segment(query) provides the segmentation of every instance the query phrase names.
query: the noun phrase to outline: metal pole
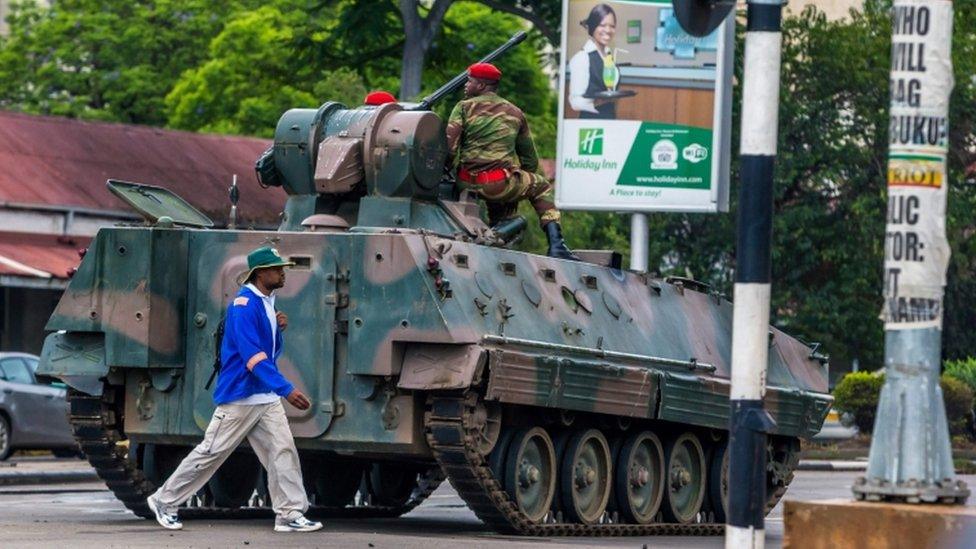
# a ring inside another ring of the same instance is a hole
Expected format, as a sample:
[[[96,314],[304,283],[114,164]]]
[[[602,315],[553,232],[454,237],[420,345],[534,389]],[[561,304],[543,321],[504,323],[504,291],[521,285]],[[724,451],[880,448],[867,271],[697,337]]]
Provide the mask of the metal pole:
[[[878,406],[866,477],[859,478],[852,489],[856,498],[877,501],[964,503],[970,492],[964,483],[955,479],[948,428],[940,384],[942,305],[949,251],[945,233],[947,191],[946,166],[949,101],[953,83],[951,52],[953,13],[951,0],[894,0],[893,16],[888,184],[888,205],[884,262],[885,380]]]
[[[729,493],[726,534],[727,549],[763,548],[766,493],[766,433],[775,424],[763,407],[764,385],[768,360],[770,301],[773,175],[777,144],[781,42],[781,23],[783,0],[748,0],[740,154],[742,179],[739,190],[734,298],[730,403],[729,452]]]
[[[637,272],[646,273],[648,268],[649,234],[647,213],[633,213],[631,219],[631,250],[630,269]]]
[[[232,185],[228,190],[229,194],[229,198],[231,202],[231,206],[228,223],[228,229],[233,230],[237,229],[237,223],[239,192],[237,182],[237,175],[233,173]]]

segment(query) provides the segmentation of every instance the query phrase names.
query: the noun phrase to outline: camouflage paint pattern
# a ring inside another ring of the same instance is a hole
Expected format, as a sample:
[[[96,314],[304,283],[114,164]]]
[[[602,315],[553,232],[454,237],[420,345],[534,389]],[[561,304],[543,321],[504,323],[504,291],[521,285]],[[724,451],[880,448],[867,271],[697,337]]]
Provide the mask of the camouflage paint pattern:
[[[424,181],[413,179],[414,198],[403,196],[407,179],[369,182],[378,174],[410,168],[416,147],[433,143],[433,160],[443,165],[444,153],[435,139],[418,140],[351,115],[357,124],[390,134],[365,140],[381,150],[363,151],[361,164],[343,169],[362,169],[367,192],[317,196],[314,213],[339,215],[352,226],[313,230],[314,224],[289,221],[277,232],[192,229],[164,225],[119,227],[100,230],[49,322],[48,330],[61,330],[46,340],[39,372],[59,377],[77,389],[97,394],[102,378],[127,387],[125,432],[133,441],[191,444],[200,438],[213,409],[212,392],[204,387],[212,373],[215,330],[245,268],[247,252],[269,243],[297,265],[287,270],[286,286],[278,291],[277,305],[290,319],[279,369],[314,401],[308,412],[286,407],[298,446],[364,456],[430,457],[421,424],[427,392],[486,383],[486,399],[545,408],[653,419],[720,429],[727,427],[732,304],[679,282],[672,283],[598,265],[554,259],[483,244],[474,230],[485,225],[473,216],[477,208],[426,188]],[[820,428],[829,406],[826,369],[804,344],[777,330],[771,330],[767,406],[778,423],[775,434],[809,437]],[[312,183],[314,166],[304,171],[292,170],[309,182],[288,182],[286,188],[304,193]],[[401,106],[383,105],[370,115],[395,120]],[[386,154],[394,137],[401,144],[398,154]],[[309,117],[323,112],[306,109]]]
[[[457,166],[474,174],[483,171],[497,169],[506,170],[506,180],[482,185],[474,184],[467,186],[489,202],[489,224],[495,224],[516,214],[518,200],[525,199],[530,201],[543,226],[551,221],[560,222],[560,214],[555,207],[553,186],[540,171],[538,156],[524,113],[516,106],[494,93],[487,93],[460,101],[451,112],[446,130],[449,167]]]
[[[519,168],[532,172],[539,170],[538,155],[524,113],[516,106],[494,93],[485,94],[462,100],[455,105],[449,117],[446,131],[449,162],[473,171]]]

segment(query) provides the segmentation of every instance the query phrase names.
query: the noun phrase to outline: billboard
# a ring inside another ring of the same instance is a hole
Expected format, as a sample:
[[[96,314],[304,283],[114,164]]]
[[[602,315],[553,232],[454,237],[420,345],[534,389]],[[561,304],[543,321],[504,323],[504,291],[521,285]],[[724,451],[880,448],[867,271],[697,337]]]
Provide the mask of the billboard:
[[[732,60],[734,33],[732,16],[709,36],[699,38],[686,34],[675,19],[670,0],[563,0],[562,57],[560,72],[559,132],[557,141],[556,204],[563,209],[640,212],[657,211],[709,212],[728,211]]]

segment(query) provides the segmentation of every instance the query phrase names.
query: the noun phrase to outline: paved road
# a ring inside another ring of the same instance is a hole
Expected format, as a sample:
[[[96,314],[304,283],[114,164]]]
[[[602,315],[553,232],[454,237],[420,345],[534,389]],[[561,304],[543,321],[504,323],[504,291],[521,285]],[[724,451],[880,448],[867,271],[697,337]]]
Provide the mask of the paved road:
[[[323,531],[312,534],[274,534],[270,520],[246,521],[187,521],[183,532],[171,532],[160,529],[153,523],[131,516],[100,483],[59,485],[0,487],[0,544],[4,547],[89,547],[102,549],[110,547],[157,547],[161,545],[177,547],[360,547],[366,549],[421,549],[455,548],[461,543],[471,547],[552,549],[574,547],[722,547],[722,540],[714,538],[626,538],[621,539],[581,538],[531,539],[501,536],[486,530],[449,486],[442,486],[430,499],[407,516],[392,520],[330,520]],[[822,499],[849,496],[849,487],[858,472],[799,472],[788,497],[807,499]],[[767,520],[767,547],[780,547],[783,530],[781,508],[777,508]],[[976,486],[976,477],[963,477],[972,486]]]

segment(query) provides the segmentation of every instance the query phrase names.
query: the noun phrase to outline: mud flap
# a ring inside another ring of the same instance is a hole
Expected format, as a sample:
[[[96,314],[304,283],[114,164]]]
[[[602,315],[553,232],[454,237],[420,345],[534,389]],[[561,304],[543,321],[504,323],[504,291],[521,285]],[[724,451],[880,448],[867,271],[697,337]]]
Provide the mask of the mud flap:
[[[56,332],[46,336],[37,371],[37,375],[57,378],[74,389],[95,396],[101,396],[103,383],[102,379],[108,374],[109,369],[106,362],[104,334],[100,332]]]

